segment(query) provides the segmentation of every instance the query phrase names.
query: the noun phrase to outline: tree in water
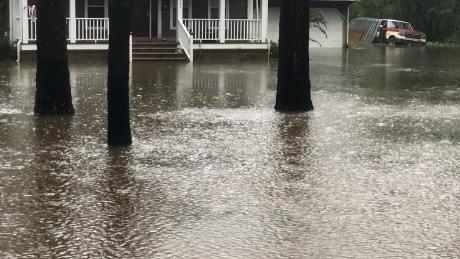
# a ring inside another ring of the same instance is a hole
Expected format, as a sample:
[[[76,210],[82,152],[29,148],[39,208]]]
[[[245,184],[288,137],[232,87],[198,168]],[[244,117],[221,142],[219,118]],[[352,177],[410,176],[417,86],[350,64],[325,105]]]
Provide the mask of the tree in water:
[[[36,54],[37,60],[36,85],[35,106],[34,110],[37,115],[74,115],[74,109],[72,103],[71,89],[69,75],[66,34],[67,30],[65,1],[59,0],[43,0],[37,2],[37,50]]]
[[[109,6],[110,26],[111,30],[109,38],[108,67],[108,90],[107,94],[108,104],[108,144],[114,146],[129,146],[132,142],[129,113],[129,46],[130,24],[131,0],[111,0]]]
[[[282,0],[281,5],[279,39],[279,52],[278,83],[275,109],[278,111],[291,112],[301,112],[313,110],[313,105],[311,99],[311,87],[309,75],[309,26],[310,14],[309,1],[301,0]]]

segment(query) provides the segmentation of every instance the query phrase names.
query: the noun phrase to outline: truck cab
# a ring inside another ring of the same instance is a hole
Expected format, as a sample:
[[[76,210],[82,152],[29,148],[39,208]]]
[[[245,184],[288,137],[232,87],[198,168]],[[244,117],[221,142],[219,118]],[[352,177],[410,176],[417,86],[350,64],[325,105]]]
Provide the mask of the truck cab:
[[[376,41],[387,43],[391,45],[402,44],[409,44],[426,45],[426,34],[418,31],[415,31],[410,23],[403,21],[396,20],[390,19],[382,19],[380,22],[380,26]]]

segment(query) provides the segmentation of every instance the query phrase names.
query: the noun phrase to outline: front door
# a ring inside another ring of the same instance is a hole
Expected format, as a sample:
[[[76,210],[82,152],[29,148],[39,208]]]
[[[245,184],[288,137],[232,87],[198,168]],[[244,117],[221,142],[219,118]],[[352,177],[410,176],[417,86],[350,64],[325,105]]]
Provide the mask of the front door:
[[[133,2],[133,9],[131,17],[131,25],[134,38],[135,37],[150,37],[150,29],[151,13],[150,15],[151,9],[150,0],[138,0]]]

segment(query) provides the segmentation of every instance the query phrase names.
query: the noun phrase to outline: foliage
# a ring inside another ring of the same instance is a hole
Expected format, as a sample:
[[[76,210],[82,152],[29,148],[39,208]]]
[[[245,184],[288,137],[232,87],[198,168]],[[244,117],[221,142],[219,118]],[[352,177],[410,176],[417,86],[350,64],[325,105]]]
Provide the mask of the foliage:
[[[456,42],[443,42],[445,43],[437,42],[428,42],[427,45],[429,47],[434,47],[432,48],[441,47],[453,47],[457,48],[460,47],[460,43]]]
[[[326,32],[328,24],[320,10],[311,10],[310,13],[310,27],[316,28],[317,29],[323,33],[326,37],[327,39],[327,32]],[[317,40],[313,39],[310,38],[310,40],[319,44],[319,43]]]
[[[270,52],[269,54],[271,59],[278,59],[279,55],[279,44],[277,42],[271,41],[270,42]]]
[[[319,10],[311,10],[310,13],[310,27],[316,28],[320,31],[327,37],[327,31],[326,33],[327,26],[328,24],[323,15]],[[279,51],[279,47],[277,42],[271,41],[270,44],[270,58],[273,59],[278,59],[279,55],[278,53]],[[314,42],[320,45],[320,43],[316,40],[310,37],[310,41]]]
[[[435,41],[444,42],[450,39],[456,32],[460,31],[460,0],[444,0],[440,1],[426,0],[363,0],[352,5],[352,17],[392,18],[407,21],[411,23],[415,29],[427,33],[427,37],[429,41]]]
[[[14,43],[9,41],[7,38],[1,37],[0,38],[0,60],[11,60],[15,58],[16,56],[16,52]]]

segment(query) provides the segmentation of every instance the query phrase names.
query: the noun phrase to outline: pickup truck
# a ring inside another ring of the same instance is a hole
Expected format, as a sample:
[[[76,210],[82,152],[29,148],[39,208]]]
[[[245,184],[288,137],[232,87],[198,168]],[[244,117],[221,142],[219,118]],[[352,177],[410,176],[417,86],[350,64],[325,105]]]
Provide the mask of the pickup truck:
[[[418,31],[414,30],[410,23],[402,21],[395,20],[389,19],[381,19],[379,28],[375,42],[382,42],[390,44],[390,45],[403,44],[426,45],[426,34]]]

